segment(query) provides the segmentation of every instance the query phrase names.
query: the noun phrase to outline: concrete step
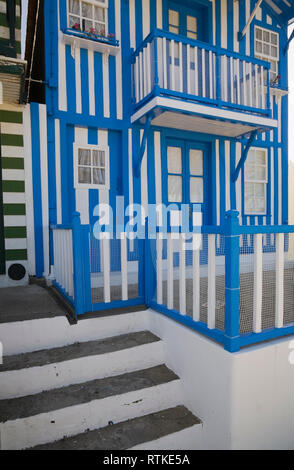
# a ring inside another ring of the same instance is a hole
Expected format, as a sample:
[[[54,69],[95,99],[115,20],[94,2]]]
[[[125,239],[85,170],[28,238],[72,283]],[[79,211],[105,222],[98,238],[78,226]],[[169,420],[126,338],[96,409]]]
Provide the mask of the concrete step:
[[[71,436],[106,426],[111,422],[117,423],[156,412],[183,404],[181,384],[179,378],[163,364],[155,367],[107,378],[99,379],[84,383],[72,385],[24,397],[0,401],[0,421],[1,449],[13,450],[26,448],[59,440],[66,436]]]
[[[101,340],[78,343],[66,346],[17,355],[4,357],[3,363],[0,367],[0,400],[34,394],[44,391],[101,378],[112,376],[160,365],[164,362],[164,353],[163,342],[149,331],[143,331],[109,338]]]
[[[164,449],[168,450],[181,449],[193,449],[201,444],[202,430],[202,422],[183,406],[178,406],[173,408],[168,409],[112,425],[109,425],[101,429],[97,429],[52,443],[35,447],[33,450],[116,450],[137,449],[141,448],[148,449]]]
[[[56,348],[80,342],[94,341],[124,334],[147,330],[148,328],[148,310],[138,310],[129,308],[130,311],[122,313],[113,311],[107,314],[101,314],[95,317],[91,315],[80,321],[75,325],[70,325],[65,316],[57,316],[50,318],[35,319],[23,321],[0,323],[0,341],[3,345],[3,354],[6,356],[14,355],[46,349]]]

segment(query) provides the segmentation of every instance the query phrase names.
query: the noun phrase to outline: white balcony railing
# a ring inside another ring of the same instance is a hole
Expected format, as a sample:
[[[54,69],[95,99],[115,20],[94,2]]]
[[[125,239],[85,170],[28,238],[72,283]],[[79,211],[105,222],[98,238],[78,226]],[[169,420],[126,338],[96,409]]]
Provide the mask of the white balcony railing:
[[[145,40],[133,55],[133,100],[136,107],[153,95],[167,95],[176,96],[209,104],[270,116],[269,87],[269,63],[214,47],[204,43],[161,31],[156,29]]]

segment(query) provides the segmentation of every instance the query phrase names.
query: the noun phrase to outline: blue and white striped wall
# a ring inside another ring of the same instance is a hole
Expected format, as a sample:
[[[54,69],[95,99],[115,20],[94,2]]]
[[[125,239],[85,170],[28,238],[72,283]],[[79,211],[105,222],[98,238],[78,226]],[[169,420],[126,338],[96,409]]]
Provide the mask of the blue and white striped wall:
[[[28,175],[27,194],[31,205],[28,211],[30,222],[28,254],[30,274],[48,275],[52,261],[52,243],[49,224],[70,223],[72,214],[76,209],[81,213],[82,223],[94,223],[93,209],[100,202],[110,202],[114,207],[116,195],[125,195],[126,202],[146,204],[163,202],[165,178],[162,162],[166,137],[170,134],[167,129],[152,128],[148,137],[145,155],[142,162],[140,178],[134,178],[132,161],[138,153],[143,130],[130,124],[131,98],[131,73],[130,62],[131,48],[135,49],[154,27],[165,28],[167,0],[109,0],[109,31],[114,33],[120,42],[120,52],[114,56],[65,44],[59,31],[60,19],[59,0],[45,1],[45,15],[52,20],[45,22],[46,79],[50,85],[47,89],[47,106],[33,103],[26,109],[26,121],[29,132],[26,141],[26,153],[32,156],[31,170]],[[288,220],[287,190],[287,120],[281,118],[287,115],[287,98],[271,97],[273,116],[279,120],[279,129],[259,136],[256,145],[267,148],[269,158],[268,215],[263,217],[241,217],[241,224],[280,224]],[[210,142],[212,170],[210,181],[211,189],[211,223],[221,224],[225,211],[231,208],[232,200],[236,197],[236,207],[242,215],[242,176],[236,182],[236,196],[230,182],[230,173],[239,161],[244,143],[213,136],[178,132],[178,137]],[[245,24],[256,1],[211,0],[212,16],[212,36],[214,44],[243,54],[254,55],[254,23],[279,30],[278,26],[265,7],[259,9],[256,18],[243,41],[238,41],[237,34]],[[110,149],[110,190],[75,190],[73,182],[73,142],[94,144],[107,143]],[[286,58],[281,63],[285,68],[282,77],[283,86],[287,84]]]

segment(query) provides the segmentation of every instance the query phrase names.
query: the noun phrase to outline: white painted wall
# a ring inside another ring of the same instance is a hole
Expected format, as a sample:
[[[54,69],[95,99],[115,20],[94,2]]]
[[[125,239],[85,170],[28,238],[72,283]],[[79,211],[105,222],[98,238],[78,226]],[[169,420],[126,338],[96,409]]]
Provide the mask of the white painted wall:
[[[200,418],[204,421],[204,446],[209,449],[294,449],[294,338],[287,338],[244,349],[236,354],[227,353],[221,346],[156,312],[150,311],[150,330],[164,339],[168,366],[178,374],[183,384],[185,405]]]

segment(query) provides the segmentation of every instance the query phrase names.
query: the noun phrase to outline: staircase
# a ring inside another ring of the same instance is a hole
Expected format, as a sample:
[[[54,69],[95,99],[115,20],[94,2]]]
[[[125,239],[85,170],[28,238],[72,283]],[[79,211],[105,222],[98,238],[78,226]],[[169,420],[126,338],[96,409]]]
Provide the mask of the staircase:
[[[3,364],[0,368],[0,419],[1,449],[82,449],[105,450],[132,449],[202,449],[202,423],[185,406],[180,378],[166,366],[164,342],[148,331],[147,311],[129,312],[82,320],[76,325],[70,326],[64,316],[0,324],[0,341],[4,341],[4,353]]]

